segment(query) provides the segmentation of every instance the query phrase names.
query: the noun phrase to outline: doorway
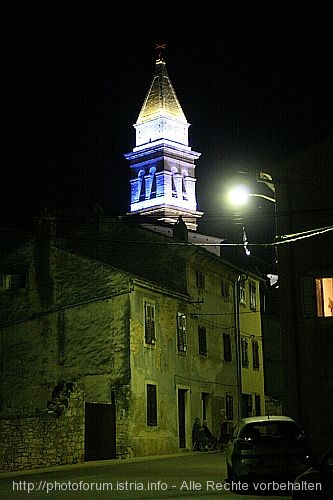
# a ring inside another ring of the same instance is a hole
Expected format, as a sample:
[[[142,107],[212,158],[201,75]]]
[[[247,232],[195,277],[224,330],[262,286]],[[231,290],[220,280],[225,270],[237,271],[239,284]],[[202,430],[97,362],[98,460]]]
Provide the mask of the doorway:
[[[85,461],[102,460],[116,458],[116,425],[115,404],[113,399],[112,404],[94,403],[85,403]]]
[[[187,393],[188,389],[184,389],[178,388],[178,421],[179,443],[179,447],[182,448],[186,448],[186,405]]]

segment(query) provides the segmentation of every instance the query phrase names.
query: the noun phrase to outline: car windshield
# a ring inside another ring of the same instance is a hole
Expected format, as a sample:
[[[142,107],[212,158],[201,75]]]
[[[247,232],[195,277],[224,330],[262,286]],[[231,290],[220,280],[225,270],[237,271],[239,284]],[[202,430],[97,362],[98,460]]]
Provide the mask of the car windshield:
[[[274,421],[273,420],[269,421],[252,423],[247,424],[242,430],[239,437],[245,439],[251,439],[283,437],[286,438],[295,438],[301,434],[300,430],[297,425],[293,422],[285,421]]]

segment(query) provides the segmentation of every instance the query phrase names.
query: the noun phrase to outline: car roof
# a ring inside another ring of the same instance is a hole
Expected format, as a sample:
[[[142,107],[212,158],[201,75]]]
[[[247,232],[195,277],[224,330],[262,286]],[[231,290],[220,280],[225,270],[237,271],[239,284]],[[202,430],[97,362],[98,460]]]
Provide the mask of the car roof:
[[[296,423],[291,417],[278,415],[268,415],[264,416],[248,417],[240,419],[240,423],[244,424],[255,423],[271,421],[281,421],[292,422]]]

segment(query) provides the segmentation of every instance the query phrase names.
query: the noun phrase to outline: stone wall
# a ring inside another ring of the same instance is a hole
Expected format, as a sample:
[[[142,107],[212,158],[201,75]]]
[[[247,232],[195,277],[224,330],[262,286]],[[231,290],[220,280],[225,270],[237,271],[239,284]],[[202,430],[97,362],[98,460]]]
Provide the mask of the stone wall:
[[[9,471],[39,468],[83,462],[84,458],[84,400],[82,392],[77,388],[76,384],[68,384],[64,383],[59,385],[59,390],[53,396],[45,410],[37,410],[35,415],[26,416],[24,409],[7,408],[3,410],[0,416],[0,470]]]

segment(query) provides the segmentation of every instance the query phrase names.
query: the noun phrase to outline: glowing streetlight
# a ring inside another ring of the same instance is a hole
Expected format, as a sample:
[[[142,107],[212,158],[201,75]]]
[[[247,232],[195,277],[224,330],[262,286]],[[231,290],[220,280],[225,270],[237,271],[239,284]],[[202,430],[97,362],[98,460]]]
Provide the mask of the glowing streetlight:
[[[228,201],[233,205],[239,206],[244,205],[248,202],[249,192],[249,187],[244,185],[240,185],[231,189],[228,193]]]
[[[275,236],[277,233],[276,202],[275,191],[275,187],[272,176],[270,174],[261,171],[257,175],[256,179],[257,183],[262,183],[266,185],[269,189],[272,192],[273,196],[269,196],[265,194],[259,193],[254,193],[249,190],[251,190],[250,185],[246,184],[239,184],[230,189],[227,193],[227,197],[229,204],[235,206],[239,207],[244,206],[248,203],[250,197],[262,198],[274,204],[275,222]],[[248,247],[248,241],[246,232],[244,226],[242,229],[242,236],[245,253],[246,255],[250,255],[250,251]],[[277,257],[276,260],[277,263]]]
[[[255,197],[262,198],[274,203],[276,202],[275,198],[268,196],[264,194],[257,193],[253,193],[249,192],[249,187],[244,185],[240,185],[235,187],[229,191],[228,196],[229,202],[233,205],[240,206],[245,205],[248,201],[249,197]]]

